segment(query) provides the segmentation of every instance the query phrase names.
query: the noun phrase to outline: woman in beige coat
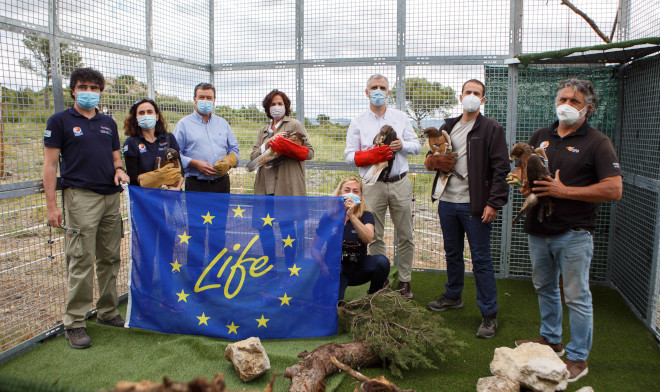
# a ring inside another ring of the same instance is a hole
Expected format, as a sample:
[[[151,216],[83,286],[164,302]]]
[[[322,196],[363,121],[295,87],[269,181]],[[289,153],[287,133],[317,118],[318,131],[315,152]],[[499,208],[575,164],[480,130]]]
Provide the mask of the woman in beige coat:
[[[291,103],[287,95],[280,91],[274,89],[263,99],[263,107],[267,116],[273,121],[259,130],[256,137],[250,159],[254,160],[269,148],[282,155],[280,164],[274,166],[264,165],[259,167],[255,178],[254,189],[254,195],[265,195],[270,199],[265,201],[265,208],[272,211],[276,206],[273,197],[278,196],[306,196],[305,161],[313,158],[314,150],[308,139],[308,135],[302,123],[289,117]],[[268,225],[259,227],[262,247],[264,254],[275,260],[275,241],[273,227]],[[280,235],[284,238],[297,238],[296,231],[304,232],[302,227],[297,230],[295,221],[279,221]],[[284,247],[284,252],[286,268],[291,266],[296,262],[297,247],[304,243],[304,239],[298,239],[293,246]],[[303,143],[299,145],[280,136],[294,133],[302,137]],[[285,204],[289,210],[299,204],[294,202]],[[298,211],[295,215],[306,214],[306,211]],[[256,208],[253,213],[262,214]],[[259,218],[254,222],[262,222]]]

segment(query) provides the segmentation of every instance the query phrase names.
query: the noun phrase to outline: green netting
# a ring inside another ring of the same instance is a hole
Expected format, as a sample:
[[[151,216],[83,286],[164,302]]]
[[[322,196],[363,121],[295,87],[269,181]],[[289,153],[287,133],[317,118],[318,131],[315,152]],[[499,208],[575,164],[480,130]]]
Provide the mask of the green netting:
[[[578,47],[570,48],[554,51],[550,51],[538,53],[523,54],[516,56],[522,65],[526,66],[539,60],[549,58],[561,58],[574,53],[592,50],[606,50],[616,48],[626,48],[641,44],[656,44],[660,45],[660,37],[649,37],[647,38],[643,38],[606,44],[584,47]]]

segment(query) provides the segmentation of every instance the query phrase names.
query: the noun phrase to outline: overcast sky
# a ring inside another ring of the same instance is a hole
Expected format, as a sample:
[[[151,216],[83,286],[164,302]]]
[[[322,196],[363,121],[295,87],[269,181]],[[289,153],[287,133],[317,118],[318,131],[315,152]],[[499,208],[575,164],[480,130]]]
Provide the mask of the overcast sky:
[[[351,118],[366,108],[368,101],[364,94],[364,84],[369,75],[379,71],[395,82],[395,67],[382,65],[341,67],[331,66],[325,61],[335,58],[379,58],[396,56],[397,0],[356,1],[352,0],[304,0],[304,59],[318,62],[318,66],[306,67],[304,73],[305,115],[311,118],[322,112],[333,117]],[[258,61],[295,61],[295,0],[214,1],[214,55],[211,61],[207,0],[153,0],[153,38],[155,52],[205,63],[230,64]],[[451,66],[426,65],[423,56],[446,56],[453,58],[468,56],[508,55],[509,50],[509,0],[465,0],[458,2],[423,0],[408,0],[406,4],[406,56],[421,56],[419,65],[407,67],[406,77],[424,77],[459,90],[464,80],[483,77],[483,65]],[[85,1],[60,1],[60,28],[65,32],[145,50],[145,3],[135,0]],[[557,0],[524,0],[523,52],[534,52],[603,43],[585,22]],[[295,68],[215,72],[215,83],[218,90],[217,104],[235,107],[258,103],[273,87],[285,91],[295,104]],[[19,58],[30,57],[19,34],[2,30],[0,25],[1,84],[10,88],[42,88],[45,81],[19,66]],[[210,79],[207,72],[165,64],[155,61],[155,91],[190,101],[194,84]],[[134,75],[139,81],[146,82],[146,62],[143,58],[88,49],[80,46],[84,64],[100,69],[109,79],[124,74]],[[629,38],[660,35],[660,8],[657,0],[633,0],[631,7]],[[48,0],[0,0],[0,15],[23,22],[44,26],[48,25]],[[606,34],[610,33],[619,0],[573,0],[575,4],[589,14]]]

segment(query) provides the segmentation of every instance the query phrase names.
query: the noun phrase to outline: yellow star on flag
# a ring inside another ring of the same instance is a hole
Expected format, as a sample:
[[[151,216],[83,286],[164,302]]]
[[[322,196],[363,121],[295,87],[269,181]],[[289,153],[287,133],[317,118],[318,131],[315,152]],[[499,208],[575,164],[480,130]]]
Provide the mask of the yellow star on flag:
[[[301,268],[296,266],[295,262],[293,266],[294,267],[288,268],[291,272],[290,276],[296,275],[297,276],[301,276],[298,273]]]
[[[203,311],[202,316],[198,316],[196,317],[200,320],[198,325],[204,324],[208,326],[207,321],[211,318],[204,315],[206,314]]]
[[[232,210],[235,214],[234,217],[238,217],[237,216],[243,217],[243,213],[245,210],[246,209],[241,209],[239,204],[236,209],[232,209]]]
[[[180,269],[180,267],[183,265],[178,263],[178,260],[175,260],[175,262],[170,264],[172,267],[172,272],[179,271],[177,272],[181,272]]]
[[[266,323],[270,320],[269,319],[265,319],[263,314],[262,314],[260,319],[254,319],[259,323],[258,328],[262,326],[264,326],[266,329],[267,327]]]
[[[187,302],[187,297],[191,294],[186,294],[183,289],[182,289],[181,293],[177,293],[175,294],[179,297],[177,302],[178,302],[182,301]]]
[[[283,306],[285,304],[289,306],[290,306],[289,300],[293,298],[292,297],[288,297],[286,293],[285,292],[283,297],[278,297],[281,301],[281,306]]]
[[[274,219],[273,217],[272,219],[268,213],[266,218],[260,218],[265,221],[263,226],[270,225],[272,228],[272,222]]]
[[[178,236],[181,240],[180,243],[185,243],[189,244],[188,240],[192,237],[190,236],[188,236],[184,230],[184,233],[182,235],[178,235]]]
[[[212,224],[212,219],[216,217],[215,216],[211,216],[209,211],[207,211],[207,214],[202,216],[201,216],[204,220],[203,224],[209,223]]]
[[[229,332],[227,333],[231,334],[232,333],[237,334],[237,329],[240,327],[236,325],[232,321],[231,325],[226,325],[227,328],[228,326]]]
[[[287,239],[283,239],[281,240],[285,243],[284,247],[288,247],[286,246],[292,247],[292,245],[295,240],[295,239],[290,238],[290,234],[289,236],[288,234]]]

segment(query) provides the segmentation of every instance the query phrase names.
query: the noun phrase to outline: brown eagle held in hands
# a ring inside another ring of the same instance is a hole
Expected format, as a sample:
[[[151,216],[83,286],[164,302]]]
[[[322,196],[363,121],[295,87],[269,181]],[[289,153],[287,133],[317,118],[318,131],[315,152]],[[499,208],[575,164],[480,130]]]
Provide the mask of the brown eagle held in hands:
[[[423,135],[427,138],[430,149],[433,153],[433,155],[448,154],[453,153],[453,149],[450,136],[445,130],[439,130],[434,127],[429,127],[423,130]],[[464,181],[464,177],[453,169],[448,172],[452,174]],[[440,179],[446,183],[450,175],[448,175]]]
[[[547,156],[544,149],[539,147],[534,150],[533,147],[526,143],[517,143],[511,150],[510,157],[512,161],[518,159],[522,177],[522,185],[531,188],[536,180],[541,180],[550,175]],[[539,205],[537,220],[542,223],[544,217],[550,217],[552,213],[552,202],[549,196],[537,197],[534,193],[530,193],[524,202],[520,211],[512,222],[512,228],[523,215],[523,214],[537,205]]]
[[[264,165],[268,168],[274,167],[279,165],[287,158],[276,152],[269,147],[262,154],[246,165],[246,169],[251,172]],[[275,135],[279,135],[299,145],[303,145],[306,139],[305,135],[298,132],[289,131]]]
[[[165,160],[162,160],[161,157],[157,157],[155,165],[154,170],[160,169],[170,163],[172,163],[175,168],[180,168],[182,175],[184,174],[180,158],[179,152],[172,148],[167,148],[165,151]]]
[[[376,183],[379,179],[382,180],[389,178],[393,166],[394,156],[389,161],[372,164],[362,179],[365,185],[370,185]],[[393,141],[397,139],[397,133],[390,125],[384,125],[380,130],[380,132],[374,137],[373,143],[376,148],[384,145],[390,145]]]

